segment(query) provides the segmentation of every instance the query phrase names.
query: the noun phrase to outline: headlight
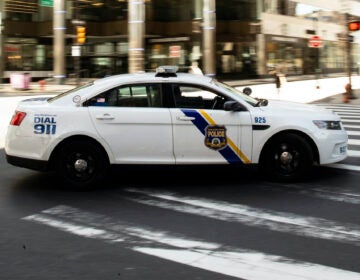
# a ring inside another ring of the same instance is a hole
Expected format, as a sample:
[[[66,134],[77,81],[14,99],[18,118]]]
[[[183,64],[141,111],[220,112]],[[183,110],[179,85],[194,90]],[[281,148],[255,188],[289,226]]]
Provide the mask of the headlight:
[[[313,123],[320,129],[338,130],[341,130],[341,122],[339,121],[329,121],[317,120],[313,120]]]

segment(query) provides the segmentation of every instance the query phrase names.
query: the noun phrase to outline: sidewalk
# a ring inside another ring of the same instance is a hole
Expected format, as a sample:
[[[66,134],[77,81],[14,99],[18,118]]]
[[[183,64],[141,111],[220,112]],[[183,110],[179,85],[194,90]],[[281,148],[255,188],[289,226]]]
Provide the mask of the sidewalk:
[[[75,87],[75,85],[66,84],[62,85],[51,84],[47,84],[42,88],[39,83],[31,82],[29,88],[27,89],[15,89],[9,84],[0,84],[0,97],[26,96],[29,95],[29,96],[36,95],[41,95],[58,94],[66,91],[71,89]]]
[[[296,80],[288,81],[277,90],[275,83],[257,84],[251,84],[249,85],[252,90],[251,96],[256,97],[269,99],[284,100],[303,103],[328,103],[345,104],[343,101],[343,94],[345,91],[345,86],[350,81],[348,77],[343,76],[339,77],[303,80]],[[360,76],[352,76],[352,92],[355,99],[349,99],[347,104],[360,105]],[[238,88],[242,89],[247,85],[237,83],[237,81],[229,81],[228,83]]]
[[[222,81],[241,90],[245,87],[249,86],[252,90],[251,96],[260,98],[284,100],[305,103],[331,103],[344,104],[343,99],[343,94],[345,91],[345,86],[349,80],[347,76],[316,79],[310,79],[307,77],[297,76],[299,77],[289,77],[287,82],[277,89],[273,79],[269,78],[248,80],[224,80]],[[52,95],[62,93],[77,86],[74,84],[66,84],[60,85],[49,83],[43,87],[38,83],[32,82],[28,89],[21,90],[12,88],[10,84],[0,84],[0,97],[30,96],[39,95]],[[347,104],[360,105],[360,76],[352,76],[352,84],[354,99],[350,99]]]
[[[348,102],[344,102],[344,98],[343,93],[334,95],[323,99],[317,100],[311,103],[317,104],[315,103],[326,103],[339,104],[343,104],[360,105],[360,89],[353,89],[352,92],[353,97],[349,99]]]

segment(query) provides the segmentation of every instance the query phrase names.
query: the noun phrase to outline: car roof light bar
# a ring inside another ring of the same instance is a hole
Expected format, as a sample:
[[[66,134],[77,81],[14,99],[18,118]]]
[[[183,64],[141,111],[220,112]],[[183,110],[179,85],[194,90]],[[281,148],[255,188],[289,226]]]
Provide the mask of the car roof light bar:
[[[160,66],[156,68],[156,77],[174,77],[178,76],[176,74],[178,70],[178,66],[168,65],[163,65],[165,66]]]

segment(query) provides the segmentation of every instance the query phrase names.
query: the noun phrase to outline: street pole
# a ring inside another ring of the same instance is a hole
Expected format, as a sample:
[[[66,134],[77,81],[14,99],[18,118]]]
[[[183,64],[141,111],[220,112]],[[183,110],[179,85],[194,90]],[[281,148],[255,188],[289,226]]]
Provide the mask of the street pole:
[[[57,84],[63,84],[66,76],[65,73],[65,32],[66,28],[65,23],[65,0],[54,0],[53,22],[54,36],[53,46],[54,54],[54,78]]]
[[[144,0],[129,0],[128,5],[128,18],[129,53],[129,73],[144,72],[144,45],[145,23],[145,5]]]
[[[204,0],[203,5],[203,21],[204,19],[203,26],[203,62],[204,74],[208,76],[216,76],[216,61],[215,57],[216,49],[215,51],[216,31],[216,9],[215,0]]]
[[[3,82],[4,75],[5,69],[4,64],[5,66],[4,50],[4,46],[3,27],[3,16],[2,11],[4,11],[3,6],[4,5],[3,1],[1,1],[0,6],[0,84],[4,83]]]
[[[347,12],[346,15],[346,48],[347,66],[348,84],[345,88],[346,90],[346,95],[347,93],[350,99],[352,96],[352,82],[351,73],[352,59],[351,50],[352,52],[350,37],[350,32],[348,28],[348,23],[350,20],[350,16]]]

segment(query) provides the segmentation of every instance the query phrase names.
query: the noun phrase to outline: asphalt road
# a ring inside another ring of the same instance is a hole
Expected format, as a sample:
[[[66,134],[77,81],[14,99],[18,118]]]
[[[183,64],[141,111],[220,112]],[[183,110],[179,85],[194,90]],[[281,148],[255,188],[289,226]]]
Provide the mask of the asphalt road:
[[[0,184],[0,263],[1,279],[11,280],[34,279],[40,280],[77,279],[137,279],[223,279],[360,279],[359,249],[360,245],[360,190],[358,185],[360,173],[332,168],[315,168],[311,177],[297,184],[285,184],[263,181],[255,169],[207,167],[175,168],[117,168],[107,182],[90,192],[72,192],[63,188],[55,175],[36,172],[11,166],[4,162],[3,149],[1,153]]]

